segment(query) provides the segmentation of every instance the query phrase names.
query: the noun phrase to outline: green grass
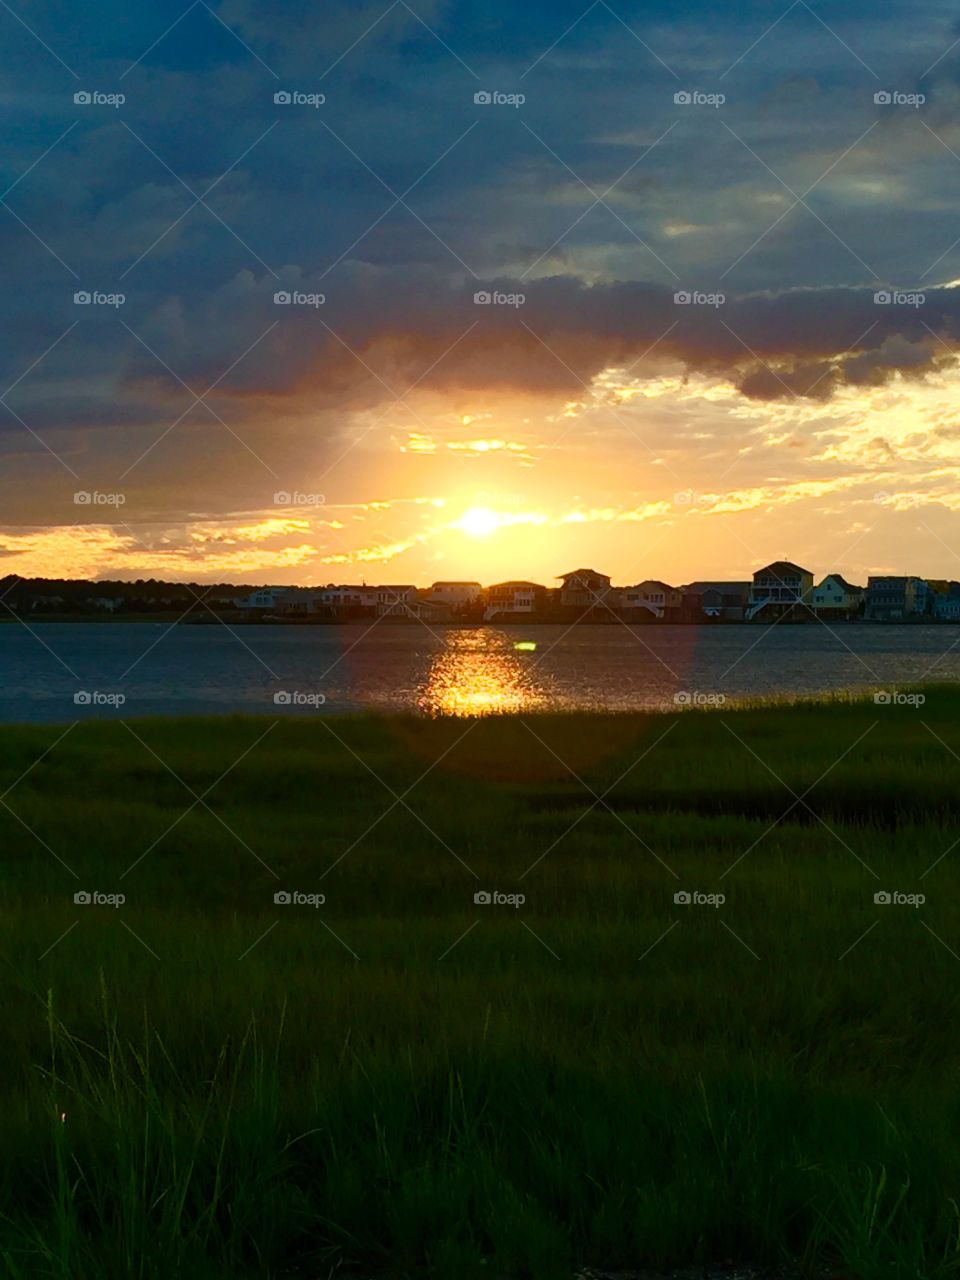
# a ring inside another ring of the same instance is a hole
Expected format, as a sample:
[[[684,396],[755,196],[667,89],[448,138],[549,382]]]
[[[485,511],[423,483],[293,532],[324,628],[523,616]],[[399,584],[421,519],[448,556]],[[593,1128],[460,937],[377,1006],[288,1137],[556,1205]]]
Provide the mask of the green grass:
[[[240,718],[79,726],[51,748],[62,728],[12,727],[0,731],[2,906],[0,1081],[0,1270],[23,1280],[199,1280],[330,1275],[569,1280],[578,1265],[630,1268],[730,1259],[830,1264],[864,1280],[960,1275],[960,844],[960,691],[928,687],[922,708],[844,701],[664,716],[553,716],[475,721],[358,718],[272,721]],[[278,888],[327,895],[321,908],[273,904]],[[121,908],[73,904],[77,889],[126,894]],[[721,908],[674,904],[678,889],[725,894]],[[926,894],[923,907],[875,905],[876,890]],[[474,905],[479,889],[525,894],[523,906]]]

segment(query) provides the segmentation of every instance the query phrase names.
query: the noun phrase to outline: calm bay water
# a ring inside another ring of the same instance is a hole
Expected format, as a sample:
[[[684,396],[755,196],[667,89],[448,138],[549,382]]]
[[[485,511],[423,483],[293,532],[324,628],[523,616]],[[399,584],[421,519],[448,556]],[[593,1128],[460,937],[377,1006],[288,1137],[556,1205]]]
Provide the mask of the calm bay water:
[[[767,696],[798,696],[860,688],[894,688],[916,682],[960,679],[960,629],[941,626],[806,625],[802,626],[652,626],[634,630],[621,626],[470,628],[379,625],[238,627],[107,623],[9,625],[0,626],[0,721],[57,722],[99,716],[203,713],[337,714],[366,709],[441,714],[560,709],[617,710],[676,706],[675,694],[689,694],[692,701]],[[291,695],[288,703],[275,704],[278,692]],[[88,703],[75,703],[77,692],[91,695]],[[110,702],[119,693],[126,699],[119,707]]]

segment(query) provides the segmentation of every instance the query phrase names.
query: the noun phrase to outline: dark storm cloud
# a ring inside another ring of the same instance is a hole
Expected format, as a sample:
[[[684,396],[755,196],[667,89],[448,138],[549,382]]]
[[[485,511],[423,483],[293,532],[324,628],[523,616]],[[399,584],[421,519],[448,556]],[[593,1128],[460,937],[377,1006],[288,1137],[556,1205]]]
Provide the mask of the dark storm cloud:
[[[385,390],[374,374],[389,368],[385,381],[399,394],[420,378],[424,386],[466,388],[496,387],[577,394],[604,367],[637,365],[637,377],[662,368],[666,360],[679,361],[687,371],[728,376],[750,397],[779,399],[793,395],[827,398],[838,385],[879,385],[897,373],[914,378],[950,363],[960,328],[960,289],[937,289],[918,296],[863,289],[798,290],[727,298],[721,303],[677,303],[673,289],[661,285],[620,282],[590,285],[562,277],[526,283],[506,279],[491,283],[490,293],[524,295],[523,305],[475,305],[472,292],[434,293],[422,311],[410,301],[428,296],[423,282],[392,292],[375,285],[367,294],[358,284],[340,321],[328,310],[322,321],[336,327],[336,337],[305,318],[292,315],[274,339],[275,352],[248,362],[244,376],[252,391],[261,372],[270,378],[259,390],[279,391],[283,385],[341,396],[351,387],[377,401]]]
[[[589,285],[574,277],[485,281],[484,293],[524,298],[522,303],[477,304],[473,285],[439,283],[427,273],[397,270],[344,274],[321,305],[276,305],[274,293],[320,295],[323,283],[286,268],[277,281],[243,271],[197,305],[170,299],[151,314],[137,313],[132,304],[78,324],[44,362],[48,377],[16,389],[9,399],[36,425],[54,426],[67,411],[78,426],[148,420],[151,412],[171,415],[214,384],[210,400],[251,417],[308,399],[314,410],[363,409],[405,394],[414,385],[426,388],[499,388],[530,392],[576,393],[605,367],[635,365],[639,378],[673,360],[689,371],[730,377],[749,397],[775,399],[796,395],[826,398],[840,385],[878,386],[896,373],[916,378],[951,362],[960,330],[960,289],[941,288],[914,295],[860,288],[808,289],[724,297],[722,302],[677,302],[674,289],[660,284],[615,282]],[[92,389],[98,359],[104,372],[99,397]],[[87,395],[70,391],[84,377]]]
[[[607,365],[632,363],[654,342],[656,359],[731,377],[749,398],[828,397],[838,385],[877,386],[896,372],[919,377],[950,358],[957,331],[956,294],[934,286],[960,273],[953,218],[960,164],[960,97],[957,80],[954,16],[939,3],[914,7],[742,5],[729,12],[706,6],[451,3],[270,4],[229,0],[213,7],[91,5],[68,17],[50,3],[30,7],[32,33],[3,12],[6,128],[0,150],[0,253],[4,266],[0,392],[20,377],[8,404],[36,430],[83,434],[88,448],[109,449],[114,427],[168,426],[192,401],[180,378],[236,422],[267,431],[308,401],[330,433],[341,429],[346,411],[372,406],[423,377],[423,387],[504,387],[569,394]],[[874,305],[873,292],[887,285],[925,289],[922,308]],[[523,308],[474,307],[473,292],[493,287],[527,296]],[[719,309],[674,306],[676,289],[725,292]],[[922,109],[875,106],[877,89],[925,93]],[[275,291],[323,292],[323,308],[275,307]],[[123,292],[118,309],[74,306],[76,290]],[[526,95],[522,108],[474,105],[479,88]],[[720,109],[675,105],[678,90],[725,93]],[[73,104],[78,89],[126,94],[122,107]],[[326,94],[323,108],[274,104],[279,90]],[[3,447],[23,448],[21,423],[0,414]]]

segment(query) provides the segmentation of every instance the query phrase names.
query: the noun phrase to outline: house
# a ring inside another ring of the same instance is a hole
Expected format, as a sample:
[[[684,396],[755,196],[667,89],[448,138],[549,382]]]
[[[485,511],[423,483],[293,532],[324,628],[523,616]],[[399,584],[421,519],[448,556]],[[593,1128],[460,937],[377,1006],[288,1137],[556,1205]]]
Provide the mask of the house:
[[[816,614],[828,618],[855,617],[862,611],[865,595],[865,588],[850,584],[838,572],[827,575],[819,585],[815,587],[810,598],[810,603]]]
[[[312,612],[317,612],[334,619],[343,620],[357,620],[376,616],[377,602],[376,589],[363,585],[339,584],[329,584],[323,588],[319,588],[313,593]]]
[[[416,587],[408,584],[379,586],[375,588],[376,598],[376,616],[389,618],[413,620],[419,616],[417,608],[418,598]]]
[[[485,605],[483,620],[488,621],[496,619],[507,620],[514,616],[521,618],[542,615],[546,609],[548,593],[545,586],[527,581],[519,580],[496,584],[486,589],[483,596]]]
[[[616,609],[619,603],[619,593],[611,585],[610,577],[590,569],[579,569],[563,575],[558,575],[562,584],[559,590],[559,606],[568,617],[581,621],[613,621],[616,617]]]
[[[454,609],[475,602],[482,594],[482,587],[479,582],[469,581],[441,581],[433,583],[431,587],[421,594],[421,599],[430,604],[446,605]]]
[[[261,611],[273,611],[279,608],[281,601],[288,595],[289,589],[280,587],[271,587],[254,590],[246,597],[234,600],[235,607],[242,610]]]
[[[480,583],[475,581],[440,581],[433,583],[431,587],[418,590],[418,605],[419,615],[423,621],[446,622],[476,620],[483,589]]]
[[[813,589],[813,576],[811,572],[789,561],[779,560],[767,565],[755,572],[745,620],[752,620],[762,613],[765,618],[780,616],[799,605],[806,604]]]
[[[423,623],[437,625],[465,621],[455,607],[444,603],[419,598],[411,604],[412,616]]]
[[[947,593],[937,593],[933,598],[933,617],[940,621],[948,621],[953,622],[960,621],[960,584],[951,581]]]
[[[928,593],[927,598],[927,612],[935,619],[939,621],[960,621],[960,583],[952,581],[927,580]]]
[[[36,595],[29,598],[29,606],[30,610],[45,611],[49,610],[54,611],[61,609],[64,603],[64,597],[57,595]]]
[[[699,581],[680,588],[683,616],[693,621],[698,621],[704,618],[735,622],[743,621],[752,583],[745,581]]]
[[[927,611],[933,595],[926,581],[914,576],[890,575],[871,575],[868,579],[864,617],[874,621],[899,621],[923,616]]]
[[[268,587],[254,590],[247,597],[232,600],[235,608],[257,614],[275,614],[306,613],[312,609],[312,598],[319,593],[319,589],[292,587]]]
[[[646,621],[656,619],[671,621],[679,620],[683,603],[683,594],[681,590],[658,580],[647,580],[636,585],[619,589],[621,617],[626,621]]]
[[[317,588],[290,587],[277,598],[275,612],[282,615],[291,615],[302,616],[316,611],[316,599],[319,593]]]

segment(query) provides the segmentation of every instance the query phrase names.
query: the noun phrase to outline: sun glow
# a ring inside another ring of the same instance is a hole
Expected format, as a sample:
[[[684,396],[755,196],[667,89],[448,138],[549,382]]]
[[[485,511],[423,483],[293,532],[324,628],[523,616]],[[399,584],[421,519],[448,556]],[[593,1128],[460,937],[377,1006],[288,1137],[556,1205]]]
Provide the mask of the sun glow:
[[[507,518],[492,509],[484,507],[474,507],[467,510],[453,526],[472,537],[479,538],[487,537],[508,522]]]
[[[481,539],[486,538],[504,528],[521,525],[538,526],[548,523],[548,516],[538,512],[512,512],[498,511],[482,505],[466,509],[462,515],[448,526],[474,538]]]

